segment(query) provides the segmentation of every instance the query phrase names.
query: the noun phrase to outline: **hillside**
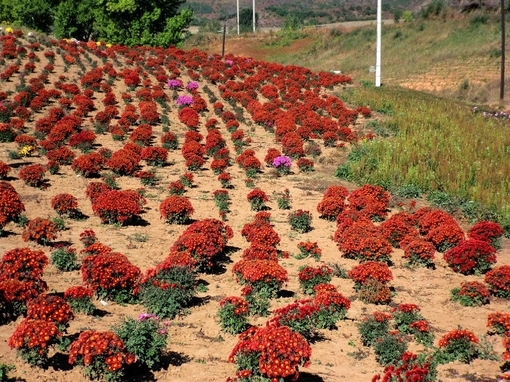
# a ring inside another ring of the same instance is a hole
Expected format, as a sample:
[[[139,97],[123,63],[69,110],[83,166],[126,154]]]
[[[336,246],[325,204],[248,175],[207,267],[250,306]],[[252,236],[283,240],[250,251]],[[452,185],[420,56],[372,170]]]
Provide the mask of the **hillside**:
[[[483,104],[499,107],[500,57],[501,56],[499,15],[474,12],[466,15],[451,13],[444,18],[423,20],[419,19],[409,23],[384,24],[382,40],[382,82],[386,85],[397,85],[475,104]],[[272,33],[253,36],[228,36],[226,43],[226,52],[285,64],[302,65],[316,71],[340,70],[354,78],[356,82],[370,83],[374,81],[374,74],[368,69],[375,64],[375,23],[355,28],[347,22],[331,28],[307,29],[293,35]],[[221,38],[214,35],[201,35],[186,41],[186,46],[199,48],[212,53],[221,53]],[[510,62],[507,55],[507,67]]]
[[[280,27],[286,15],[295,13],[304,25],[313,25],[355,20],[374,19],[376,12],[376,2],[365,0],[348,1],[340,0],[319,0],[315,1],[301,0],[257,0],[255,5],[259,18],[259,27]],[[236,3],[230,0],[191,0],[186,2],[185,6],[189,6],[195,11],[195,19],[194,24],[198,25],[208,20],[235,20],[236,12]],[[392,18],[395,10],[409,10],[416,12],[431,1],[415,0],[394,0],[383,3],[384,18]],[[239,0],[240,9],[247,8],[252,9],[252,0]]]

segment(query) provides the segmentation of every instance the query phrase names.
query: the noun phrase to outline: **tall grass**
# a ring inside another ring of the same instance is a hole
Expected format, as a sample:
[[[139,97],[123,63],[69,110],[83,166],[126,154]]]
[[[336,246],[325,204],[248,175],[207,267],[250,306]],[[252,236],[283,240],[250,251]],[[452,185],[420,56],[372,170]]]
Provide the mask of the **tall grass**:
[[[398,132],[390,139],[383,139],[367,142],[355,150],[347,164],[339,168],[337,174],[358,182],[378,184],[392,190],[411,185],[425,192],[439,190],[466,200],[478,203],[497,213],[501,222],[506,225],[510,222],[510,121],[506,122],[492,118],[485,118],[480,114],[474,114],[471,108],[459,103],[406,89],[394,87],[383,87],[379,88],[359,88],[346,90],[338,96],[348,102],[357,105],[368,105],[374,110],[379,110],[389,115],[388,119],[382,122]]]

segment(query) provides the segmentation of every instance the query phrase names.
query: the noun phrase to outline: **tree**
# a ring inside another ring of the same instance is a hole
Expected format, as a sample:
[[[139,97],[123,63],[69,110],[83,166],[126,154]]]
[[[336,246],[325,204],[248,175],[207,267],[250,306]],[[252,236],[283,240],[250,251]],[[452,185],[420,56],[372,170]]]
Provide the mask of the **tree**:
[[[93,37],[94,25],[94,21],[97,17],[99,9],[96,0],[63,0],[58,6],[55,13],[54,29],[54,33],[57,38],[75,38],[82,41],[86,41]]]
[[[5,23],[11,23],[14,21],[13,6],[13,1],[11,0],[0,0],[0,22]]]
[[[393,18],[395,23],[399,23],[401,16],[402,18],[403,11],[399,9],[395,9],[393,12]]]
[[[48,33],[50,32],[53,24],[53,10],[58,4],[58,0],[18,0],[12,2],[12,13],[14,22],[29,28]]]
[[[283,29],[287,31],[296,31],[301,29],[303,24],[301,19],[299,18],[297,14],[293,13],[289,13],[284,17],[284,22]]]
[[[407,10],[402,13],[402,18],[404,21],[405,22],[412,22],[413,20],[413,13],[411,11]]]
[[[189,25],[193,17],[193,12],[189,9],[183,9],[178,13],[179,6],[183,4],[186,0],[96,0],[100,7],[96,20],[96,28],[100,39],[112,43],[124,44],[129,46],[138,45],[158,45],[167,46],[173,44],[177,44],[184,39],[183,32]]]
[[[241,10],[240,11],[239,16],[239,20],[240,32],[249,32],[253,30],[253,10],[250,8],[245,8]],[[256,12],[255,19],[255,23],[257,27],[258,21],[258,15]]]

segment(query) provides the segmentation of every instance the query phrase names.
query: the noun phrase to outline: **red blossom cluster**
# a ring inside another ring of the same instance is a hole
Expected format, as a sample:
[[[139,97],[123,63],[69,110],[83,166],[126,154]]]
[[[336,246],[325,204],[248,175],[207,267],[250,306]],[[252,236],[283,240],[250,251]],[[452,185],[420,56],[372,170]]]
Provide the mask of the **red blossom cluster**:
[[[46,171],[44,167],[38,164],[33,164],[25,167],[20,170],[18,174],[19,178],[25,182],[28,185],[32,187],[41,187],[45,178]]]
[[[475,239],[461,240],[455,247],[448,250],[444,253],[444,259],[454,271],[464,274],[468,274],[476,272],[484,273],[491,269],[492,265],[497,262],[496,251],[488,242]]]
[[[187,222],[190,218],[194,212],[194,208],[188,198],[182,196],[176,195],[171,195],[171,196],[162,201],[159,208],[160,212],[160,216],[165,219],[166,222],[170,224],[176,223],[177,224],[183,224]]]
[[[81,332],[77,340],[72,343],[69,349],[69,364],[81,363],[86,367],[90,365],[95,365],[94,368],[98,369],[93,371],[101,373],[118,371],[124,366],[135,362],[135,356],[127,351],[122,341],[117,335],[112,332],[98,332],[90,330]]]
[[[72,161],[71,168],[78,174],[84,177],[91,177],[98,176],[103,166],[106,161],[104,157],[97,152],[90,153],[81,155]]]
[[[387,264],[379,262],[372,261],[368,261],[359,265],[358,265],[351,269],[348,273],[348,277],[355,282],[355,288],[358,289],[369,280],[376,280],[382,283],[387,283],[393,279],[392,273]]]
[[[299,376],[298,365],[302,365],[307,368],[310,364],[311,348],[307,341],[299,334],[294,332],[285,326],[268,326],[264,327],[253,327],[242,333],[239,337],[239,341],[232,351],[229,357],[229,362],[235,363],[239,358],[244,357],[255,358],[257,363],[252,370],[248,370],[241,368],[237,370],[237,377],[246,377],[254,374],[273,379],[291,377],[296,380]]]
[[[474,334],[474,333],[468,330],[460,329],[456,329],[447,333],[441,337],[438,344],[441,349],[447,347],[454,342],[460,340],[466,340],[475,344],[479,344],[479,340]]]
[[[138,288],[138,282],[141,275],[140,269],[131,263],[125,255],[115,252],[110,252],[102,254],[96,254],[88,256],[83,259],[81,269],[83,282],[97,294],[101,298],[105,298],[114,300],[123,299],[129,301],[130,296],[125,296],[126,292],[133,296],[137,294]],[[122,303],[127,301],[118,301]]]
[[[61,194],[56,194],[50,201],[52,209],[53,209],[60,215],[72,215],[76,213],[78,209],[78,205],[77,198],[70,194],[65,193]]]
[[[6,224],[17,219],[25,210],[24,205],[14,187],[9,183],[5,181],[0,181],[0,233]]]
[[[192,223],[179,237],[171,247],[169,251],[184,252],[189,253],[195,260],[198,265],[205,269],[209,269],[215,266],[218,256],[223,253],[229,240],[234,236],[233,231],[231,227],[216,219],[204,219]]]
[[[100,193],[98,196],[91,200],[92,204],[92,209],[95,215],[99,217],[103,223],[116,224],[124,224],[129,220],[138,217],[142,210],[142,206],[146,203],[145,199],[134,190],[104,190],[104,192]]]
[[[361,211],[364,215],[373,220],[384,220],[387,214],[388,205],[390,198],[390,194],[381,187],[367,184],[358,189],[354,190],[348,197],[349,207],[356,210]]]
[[[61,330],[63,330],[67,327],[70,320],[74,318],[73,314],[70,307],[64,299],[58,296],[42,294],[30,301],[27,305],[27,312],[26,317],[27,319],[42,320],[52,322]]]
[[[489,271],[485,274],[484,281],[488,284],[490,292],[494,295],[499,297],[506,298],[510,298],[510,265],[501,265],[503,266],[496,267]]]
[[[22,237],[23,241],[33,241],[43,245],[47,244],[53,240],[57,237],[58,230],[55,224],[50,220],[38,217],[34,219],[30,220],[23,230]]]
[[[488,221],[482,221],[477,223],[470,228],[467,233],[468,238],[473,239],[484,241],[492,245],[495,249],[499,249],[502,245],[498,242],[503,235],[503,230],[500,224],[494,222]]]
[[[333,239],[337,244],[339,250],[343,252],[343,256],[356,259],[362,261],[377,261],[388,262],[392,251],[392,247],[384,237],[381,232],[380,227],[376,227],[371,221],[361,219],[345,226],[339,225]]]

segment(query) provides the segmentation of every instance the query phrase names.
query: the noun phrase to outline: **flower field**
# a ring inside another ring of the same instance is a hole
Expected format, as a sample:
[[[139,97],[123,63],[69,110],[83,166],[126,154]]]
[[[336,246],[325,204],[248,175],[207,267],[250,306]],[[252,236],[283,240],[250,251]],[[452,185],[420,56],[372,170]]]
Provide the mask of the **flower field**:
[[[419,200],[397,197],[375,185],[351,185],[334,178],[334,172],[356,142],[379,139],[368,123],[377,117],[366,107],[343,104],[334,91],[351,85],[350,77],[228,55],[224,58],[194,50],[112,46],[25,36],[19,30],[0,36],[0,361],[0,376],[7,364],[16,366],[7,375],[31,381],[291,381],[396,381],[399,374],[411,381],[496,381],[510,365],[510,319],[507,312],[510,298],[510,245],[498,223],[483,222],[468,224]]]

